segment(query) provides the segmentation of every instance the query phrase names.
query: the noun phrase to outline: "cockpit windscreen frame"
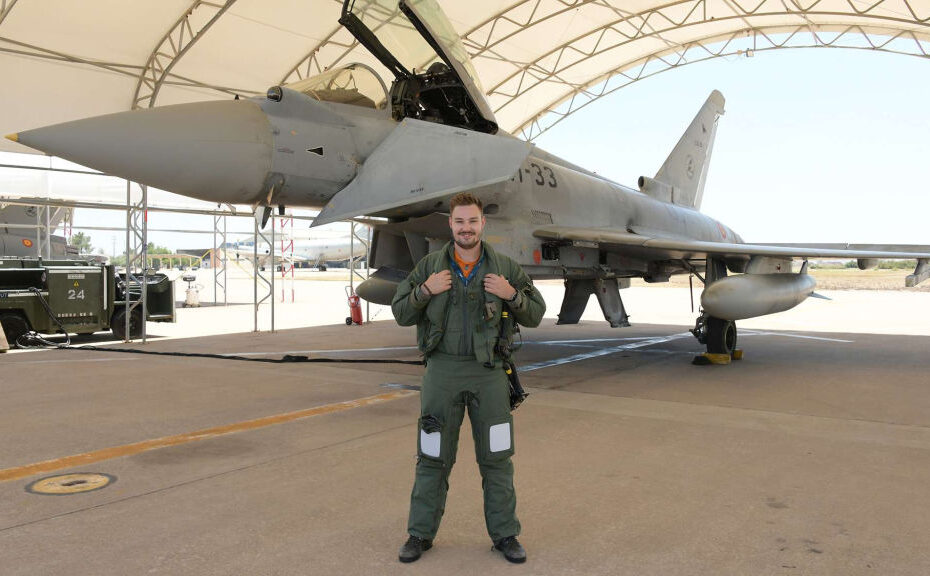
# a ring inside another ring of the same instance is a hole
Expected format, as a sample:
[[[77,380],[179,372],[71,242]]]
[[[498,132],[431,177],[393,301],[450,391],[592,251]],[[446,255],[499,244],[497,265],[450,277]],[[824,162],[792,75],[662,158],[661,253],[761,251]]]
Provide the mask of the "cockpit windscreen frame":
[[[494,116],[482,92],[467,55],[452,27],[434,0],[400,0],[394,9],[394,0],[345,0],[339,22],[395,76],[390,92],[391,113],[395,119],[412,118],[454,126],[487,133],[496,133],[498,129]],[[397,45],[400,37],[404,35],[417,46]]]

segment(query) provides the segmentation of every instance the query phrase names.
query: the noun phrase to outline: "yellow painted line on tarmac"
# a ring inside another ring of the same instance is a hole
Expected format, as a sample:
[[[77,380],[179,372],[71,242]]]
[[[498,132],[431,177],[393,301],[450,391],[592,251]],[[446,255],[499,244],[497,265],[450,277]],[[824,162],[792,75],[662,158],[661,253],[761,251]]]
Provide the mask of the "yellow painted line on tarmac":
[[[121,446],[117,446],[23,466],[0,470],[0,482],[4,482],[89,464],[111,459],[129,456],[156,449],[178,445],[248,430],[253,430],[305,418],[344,411],[365,406],[377,404],[413,395],[411,391],[395,391],[348,401],[340,402],[316,407],[207,429],[188,433],[154,439]]]

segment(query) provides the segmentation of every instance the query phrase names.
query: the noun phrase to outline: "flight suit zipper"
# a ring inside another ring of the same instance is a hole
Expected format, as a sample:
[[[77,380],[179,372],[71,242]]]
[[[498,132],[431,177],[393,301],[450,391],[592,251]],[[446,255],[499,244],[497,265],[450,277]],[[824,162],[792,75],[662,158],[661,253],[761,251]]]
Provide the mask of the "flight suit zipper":
[[[468,322],[468,294],[467,285],[463,285],[462,292],[463,296],[462,297],[462,339],[460,343],[459,351],[461,355],[468,355],[468,345],[467,338],[469,337]]]
[[[469,295],[468,288],[469,280],[476,278],[486,255],[482,253],[467,279],[463,272],[456,262],[452,253],[448,256],[452,273],[460,280],[462,288],[461,292],[462,298],[462,337],[458,351],[460,355],[470,356],[477,353],[474,349],[473,335],[471,333],[469,319]]]

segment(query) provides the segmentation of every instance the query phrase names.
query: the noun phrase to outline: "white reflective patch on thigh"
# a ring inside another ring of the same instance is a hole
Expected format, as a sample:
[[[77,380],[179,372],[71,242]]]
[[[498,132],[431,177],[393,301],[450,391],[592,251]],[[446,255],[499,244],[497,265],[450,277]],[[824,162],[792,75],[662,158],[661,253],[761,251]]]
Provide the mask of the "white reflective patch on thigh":
[[[441,433],[439,432],[427,433],[423,430],[420,430],[420,447],[421,451],[424,455],[437,458],[440,457]]]
[[[489,429],[489,438],[490,452],[499,452],[509,450],[511,447],[511,429],[510,424],[505,422],[500,424],[492,425]]]

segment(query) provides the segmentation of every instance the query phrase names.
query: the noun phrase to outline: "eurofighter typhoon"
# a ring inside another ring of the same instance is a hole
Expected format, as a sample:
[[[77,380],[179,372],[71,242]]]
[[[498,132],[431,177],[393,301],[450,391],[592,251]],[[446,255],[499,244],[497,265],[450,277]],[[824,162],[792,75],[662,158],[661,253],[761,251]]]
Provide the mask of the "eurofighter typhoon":
[[[930,251],[908,252],[899,247],[868,246],[861,250],[821,246],[746,245],[735,231],[699,211],[718,120],[724,111],[724,96],[713,91],[655,176],[639,178],[637,189],[617,184],[501,131],[460,38],[434,0],[346,0],[339,22],[394,75],[389,87],[368,65],[350,64],[289,85],[270,87],[265,97],[177,105],[113,114],[32,130],[7,136],[25,145],[126,179],[208,201],[252,205],[267,214],[274,205],[321,208],[314,225],[362,217],[375,217],[371,254],[372,278],[358,286],[358,295],[374,303],[389,304],[397,286],[420,258],[449,238],[448,199],[466,189],[482,199],[487,219],[485,238],[497,250],[517,260],[533,278],[566,281],[558,324],[576,324],[593,293],[611,327],[630,325],[619,292],[633,277],[663,283],[676,274],[694,274],[705,283],[694,334],[710,353],[732,353],[737,339],[736,321],[791,309],[813,293],[816,281],[806,273],[808,258],[857,258],[861,268],[876,266],[879,258],[918,258],[917,268],[906,282],[913,286],[930,276]],[[806,261],[797,274],[791,270],[794,259]]]

